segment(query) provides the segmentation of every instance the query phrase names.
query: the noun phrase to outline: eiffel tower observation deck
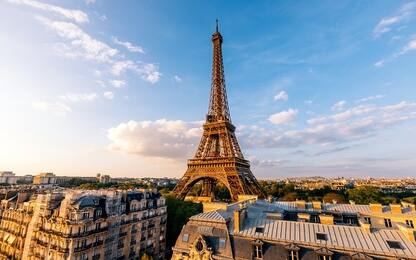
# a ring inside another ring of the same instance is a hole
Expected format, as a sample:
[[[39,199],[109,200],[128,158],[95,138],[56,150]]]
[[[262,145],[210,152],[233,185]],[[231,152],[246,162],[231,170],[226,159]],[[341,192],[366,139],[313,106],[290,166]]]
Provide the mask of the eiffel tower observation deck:
[[[259,184],[250,169],[250,164],[244,157],[235,135],[235,127],[232,123],[228,104],[224,74],[224,70],[222,54],[222,46],[223,38],[218,29],[218,21],[217,19],[216,30],[212,36],[213,50],[212,77],[209,107],[205,122],[203,126],[203,133],[197,150],[193,159],[188,160],[188,167],[186,172],[173,191],[177,198],[184,199],[193,186],[198,182],[202,182],[201,197],[214,197],[213,192],[216,184],[220,183],[226,187],[229,191],[233,201],[237,201],[239,195],[257,195],[260,197],[265,197]]]

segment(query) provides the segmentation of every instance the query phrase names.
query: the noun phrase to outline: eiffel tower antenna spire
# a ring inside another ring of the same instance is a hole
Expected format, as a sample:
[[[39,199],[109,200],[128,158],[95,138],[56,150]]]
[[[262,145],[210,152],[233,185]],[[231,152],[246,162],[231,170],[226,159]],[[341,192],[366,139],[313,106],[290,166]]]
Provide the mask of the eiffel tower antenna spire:
[[[231,119],[228,104],[225,81],[224,72],[223,60],[222,55],[222,44],[223,40],[222,36],[218,30],[218,18],[216,21],[216,32],[212,36],[213,49],[212,72],[211,92],[210,99],[209,108],[207,116],[207,122],[224,121],[231,122]]]
[[[219,26],[218,17],[216,20],[216,32],[219,32]]]

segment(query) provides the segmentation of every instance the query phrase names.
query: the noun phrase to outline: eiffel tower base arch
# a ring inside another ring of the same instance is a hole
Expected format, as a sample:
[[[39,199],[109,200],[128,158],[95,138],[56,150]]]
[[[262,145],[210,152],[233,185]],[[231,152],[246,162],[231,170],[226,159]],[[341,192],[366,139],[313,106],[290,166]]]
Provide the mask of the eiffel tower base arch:
[[[201,160],[192,159],[188,164],[188,169],[173,191],[175,196],[180,199],[184,199],[195,184],[202,181],[202,188],[200,196],[207,197],[214,197],[214,188],[219,183],[223,184],[229,191],[233,201],[237,201],[239,195],[258,195],[261,199],[264,195],[258,183],[249,168],[248,162],[246,160],[235,158],[224,158],[222,159],[215,159],[210,163],[205,159],[203,164],[201,164]],[[241,161],[237,165],[237,161]]]

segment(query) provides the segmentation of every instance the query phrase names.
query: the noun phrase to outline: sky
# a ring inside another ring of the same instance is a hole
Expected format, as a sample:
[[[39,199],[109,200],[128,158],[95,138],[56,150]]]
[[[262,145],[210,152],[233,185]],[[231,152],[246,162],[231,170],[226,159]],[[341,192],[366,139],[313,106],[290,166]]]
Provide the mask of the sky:
[[[187,159],[193,157],[200,138],[202,124],[208,109],[212,54],[211,35],[215,28],[215,18],[219,19],[220,31],[224,38],[223,47],[225,74],[231,116],[245,157],[250,160],[253,173],[260,179],[273,179],[298,176],[391,177],[416,176],[416,1],[322,1],[318,3],[310,1],[174,1],[148,0],[132,1],[76,0],[0,0],[0,170],[9,170],[19,175],[52,172],[58,175],[91,176],[101,172],[116,177],[179,177],[185,172]]]

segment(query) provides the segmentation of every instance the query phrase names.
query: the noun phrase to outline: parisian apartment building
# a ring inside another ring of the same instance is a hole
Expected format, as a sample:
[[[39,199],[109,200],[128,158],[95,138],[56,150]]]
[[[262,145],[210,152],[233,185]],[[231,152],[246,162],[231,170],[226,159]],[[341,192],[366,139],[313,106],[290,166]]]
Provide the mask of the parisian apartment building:
[[[157,191],[152,189],[123,191],[117,190],[93,190],[89,191],[56,189],[39,192],[28,192],[20,191],[15,196],[1,200],[0,229],[0,259],[72,259],[76,260],[131,259],[139,259],[144,255],[157,259],[164,259],[166,244],[165,238],[166,234],[167,208],[165,200]]]
[[[408,203],[385,205],[375,204],[363,205],[297,201],[287,202],[251,199],[227,205],[205,205],[206,211],[194,216],[184,225],[173,249],[173,260],[205,260],[212,259],[261,260],[278,259],[301,260],[327,260],[416,259],[416,249],[415,234],[416,214],[415,205]]]

